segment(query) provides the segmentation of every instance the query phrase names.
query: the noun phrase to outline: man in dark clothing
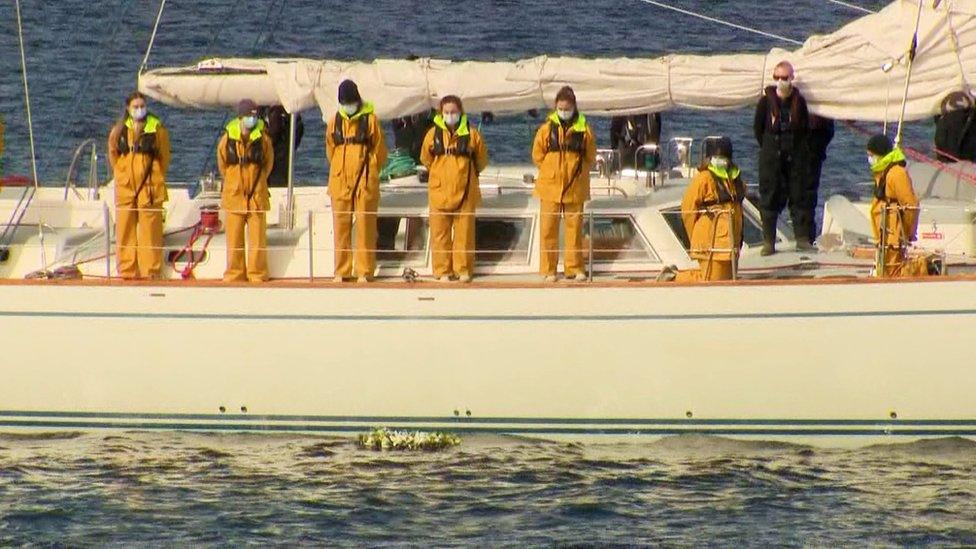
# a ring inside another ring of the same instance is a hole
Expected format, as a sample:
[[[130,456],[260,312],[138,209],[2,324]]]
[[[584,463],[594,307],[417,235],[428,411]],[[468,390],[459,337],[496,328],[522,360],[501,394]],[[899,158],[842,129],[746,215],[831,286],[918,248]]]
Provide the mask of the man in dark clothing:
[[[648,113],[648,114],[612,117],[610,128],[610,138],[611,148],[620,152],[621,167],[635,167],[635,153],[640,146],[653,143],[659,145],[661,133],[661,113]]]
[[[813,250],[811,230],[816,201],[810,204],[810,171],[809,116],[805,99],[793,86],[793,67],[785,60],[775,67],[773,75],[776,85],[767,87],[757,106],[754,122],[754,133],[760,148],[759,166],[760,207],[762,218],[764,243],[761,252],[762,256],[775,253],[776,226],[779,214],[789,203],[798,250]]]
[[[273,187],[287,187],[288,179],[289,145],[289,134],[291,126],[290,115],[282,106],[276,105],[268,108],[263,114],[267,124],[269,136],[272,142],[274,153],[274,164],[268,179],[268,186]],[[301,141],[304,131],[304,125],[300,115],[296,115],[296,124],[295,147],[297,149]]]
[[[938,160],[945,162],[954,162],[958,160],[976,161],[976,110],[974,106],[972,96],[964,92],[952,92],[942,101],[942,114],[936,118],[936,130],[934,139]]]
[[[423,112],[394,119],[392,123],[394,136],[394,147],[398,150],[409,153],[416,163],[419,164],[422,144],[427,133],[433,125],[434,115],[438,113],[434,109]]]
[[[827,156],[827,149],[835,134],[835,125],[834,120],[809,113],[809,124],[810,172],[804,206],[809,209],[805,215],[806,221],[810,224],[807,233],[812,243],[816,235],[815,212],[819,198],[819,189],[823,165]]]

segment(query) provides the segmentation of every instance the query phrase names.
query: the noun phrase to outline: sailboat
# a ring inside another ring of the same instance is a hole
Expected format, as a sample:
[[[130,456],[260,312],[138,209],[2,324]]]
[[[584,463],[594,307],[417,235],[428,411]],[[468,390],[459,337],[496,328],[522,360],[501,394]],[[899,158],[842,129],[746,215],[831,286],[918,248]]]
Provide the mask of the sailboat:
[[[679,136],[663,147],[660,167],[628,171],[613,167],[613,151],[603,151],[586,216],[587,284],[538,282],[538,205],[532,197],[533,166],[491,166],[481,178],[485,200],[478,214],[477,280],[467,286],[432,284],[425,186],[415,175],[391,180],[382,187],[378,282],[369,286],[332,284],[332,214],[319,187],[273,188],[268,240],[271,282],[261,285],[219,283],[225,249],[220,226],[202,222],[219,204],[219,180],[173,184],[166,210],[165,280],[123,282],[113,277],[113,185],[91,179],[88,190],[36,186],[29,194],[8,188],[0,194],[7,257],[0,265],[0,345],[6,357],[0,393],[0,429],[157,429],[347,433],[378,427],[506,434],[560,439],[641,440],[690,433],[840,445],[901,441],[934,436],[976,437],[976,380],[964,334],[976,326],[976,299],[973,168],[965,163],[949,168],[918,161],[910,166],[923,201],[921,249],[941,253],[948,275],[922,279],[873,278],[872,239],[864,201],[832,196],[826,203],[820,251],[759,256],[758,210],[745,204],[744,245],[735,282],[674,284],[656,281],[665,267],[694,268],[678,218],[682,193],[694,171],[703,140]],[[335,113],[335,87],[343,78],[355,79],[382,119],[425,111],[449,93],[462,95],[469,110],[511,113],[551,106],[557,88],[572,84],[582,110],[595,117],[682,108],[729,109],[754,104],[777,61],[791,60],[812,112],[833,118],[894,123],[937,115],[948,92],[965,91],[976,76],[976,7],[966,2],[897,1],[826,36],[811,37],[799,50],[710,56],[674,55],[653,59],[588,59],[540,57],[513,62],[448,61],[432,59],[353,62],[301,59],[211,59],[189,66],[142,71],[138,89],[157,100],[177,107],[223,109],[246,97],[296,113],[318,108],[326,121]],[[792,249],[792,231],[783,223],[778,234],[781,249]],[[82,278],[50,278],[61,266]],[[189,238],[206,230],[206,246]]]

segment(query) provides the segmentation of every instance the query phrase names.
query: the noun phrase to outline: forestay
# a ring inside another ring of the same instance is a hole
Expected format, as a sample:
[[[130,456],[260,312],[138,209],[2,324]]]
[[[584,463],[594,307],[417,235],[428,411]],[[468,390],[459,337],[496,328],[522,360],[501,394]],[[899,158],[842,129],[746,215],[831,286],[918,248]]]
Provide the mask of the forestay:
[[[381,119],[416,113],[437,105],[441,96],[459,94],[470,111],[516,112],[551,106],[557,90],[564,85],[574,86],[581,108],[591,115],[607,115],[668,110],[676,108],[729,109],[753,104],[769,81],[774,64],[789,59],[797,69],[797,82],[807,97],[812,111],[836,119],[886,121],[897,120],[918,4],[915,0],[900,0],[875,13],[861,18],[828,35],[810,37],[800,49],[723,55],[671,55],[649,59],[589,59],[543,56],[511,62],[452,61],[432,59],[347,62],[305,59],[212,59],[193,66],[152,70],[141,74],[138,88],[151,97],[173,106],[201,108],[228,108],[246,96],[262,104],[282,104],[290,113],[318,107],[326,120],[336,111],[336,88],[342,79],[351,78],[374,104]],[[907,120],[920,119],[936,114],[945,95],[954,90],[969,90],[976,76],[976,3],[971,0],[923,0],[918,49],[906,111]]]

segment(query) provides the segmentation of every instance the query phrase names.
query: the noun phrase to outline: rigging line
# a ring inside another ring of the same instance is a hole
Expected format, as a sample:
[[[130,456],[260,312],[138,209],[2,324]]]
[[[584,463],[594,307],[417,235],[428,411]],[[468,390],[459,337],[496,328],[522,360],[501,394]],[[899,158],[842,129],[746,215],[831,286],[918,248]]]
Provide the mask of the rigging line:
[[[870,14],[877,13],[876,11],[857,5],[847,2],[840,0],[825,0],[825,1],[846,7],[850,9]]]
[[[22,23],[20,0],[15,0],[16,11],[21,62],[27,122],[28,127],[32,175],[35,192],[38,190],[39,184],[37,172],[34,134],[33,130],[28,81]]]
[[[802,46],[802,42],[786,37],[782,36],[726,21],[688,10],[669,5],[655,0],[638,0],[644,3],[698,18],[711,22],[727,26],[771,38]]]
[[[138,74],[144,72],[147,66],[150,54],[153,47],[154,43],[164,10],[166,2],[166,0],[161,0],[159,8],[147,48],[146,52],[139,69]]]
[[[249,51],[249,56],[254,58],[267,28],[271,29],[268,33],[268,40],[273,34],[274,30],[283,13],[285,4],[284,0],[280,0],[280,7],[272,25],[272,13],[279,0],[271,0],[264,17],[263,28],[257,33]],[[209,151],[215,151],[223,134],[223,128],[229,121],[229,116],[224,114],[219,128],[214,139],[209,147]],[[211,168],[211,163],[215,161],[214,154],[207,154],[201,173],[206,174],[208,169]],[[216,41],[218,33],[214,33],[208,50],[211,50]]]
[[[74,114],[81,114],[81,118],[92,117],[94,112],[95,101],[89,101],[83,111],[79,109],[83,99],[90,97],[87,93],[92,84],[96,82],[101,76],[100,70],[106,56],[104,53],[95,57],[93,65],[82,79],[73,95],[74,99],[66,112]],[[99,47],[99,51],[105,52],[110,44],[115,44],[117,35],[122,25],[121,23],[129,9],[129,3],[124,0],[120,0],[115,11],[116,17],[112,25],[112,33]],[[66,132],[60,132],[56,140],[49,150],[57,151],[67,136]],[[49,155],[42,159],[42,167],[48,169],[55,160],[55,155]]]

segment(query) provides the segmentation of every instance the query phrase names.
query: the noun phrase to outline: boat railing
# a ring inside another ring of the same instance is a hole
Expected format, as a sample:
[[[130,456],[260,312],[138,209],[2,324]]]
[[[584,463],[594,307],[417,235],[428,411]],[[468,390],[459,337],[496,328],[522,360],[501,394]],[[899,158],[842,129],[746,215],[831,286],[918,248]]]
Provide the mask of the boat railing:
[[[0,262],[6,261],[9,257],[9,249],[18,228],[19,228],[31,202],[36,193],[36,189],[33,185],[24,188],[11,214],[0,235]]]
[[[635,239],[654,248],[637,227],[634,234],[617,234],[617,229],[609,226],[597,232],[596,224],[606,222],[607,213],[596,210],[586,209],[577,213],[558,212],[550,213],[532,212],[521,217],[529,219],[544,215],[560,216],[568,223],[575,223],[585,228],[584,235],[578,249],[586,263],[588,278],[592,280],[596,262],[636,261],[660,264],[654,253],[641,255],[633,243]],[[71,209],[99,213],[100,223],[92,216],[82,225],[89,227],[89,232],[61,234],[64,238],[52,240],[58,243],[58,255],[50,264],[41,259],[44,269],[59,265],[79,265],[103,261],[105,277],[113,277],[115,248],[112,206],[103,202],[72,203]],[[383,211],[374,213],[379,218],[396,219],[394,233],[386,235],[387,247],[379,245],[371,250],[379,255],[382,268],[426,265],[432,253],[431,211],[409,212]],[[320,216],[348,215],[361,218],[364,213],[336,211],[326,207],[304,210],[304,224],[298,222],[292,230],[281,224],[269,226],[277,234],[264,250],[280,252],[287,249],[293,255],[304,243],[306,250],[308,279],[316,279],[315,262],[321,252],[340,252],[329,242],[316,242],[314,228]],[[182,251],[186,253],[174,255],[173,237],[182,233],[206,235],[208,244],[213,235],[224,233],[224,228],[219,221],[208,225],[203,220],[204,210],[216,220],[219,214],[228,215],[253,213],[259,210],[223,211],[215,207],[201,209],[200,222],[192,218],[186,225],[168,229],[164,236],[169,238],[170,244],[159,247],[169,253],[167,261],[176,271],[176,265],[184,256],[194,261],[207,250],[194,249],[194,237]],[[522,257],[518,264],[528,265],[531,250],[546,252],[564,251],[533,246],[520,237],[513,240],[519,242],[507,248],[478,246],[466,252],[511,257]],[[739,247],[717,242],[719,222],[713,224],[709,247],[688,251],[708,254],[710,260],[716,254],[729,254],[733,264],[733,279],[738,279]],[[689,214],[710,215],[718,219],[733,215],[734,209],[711,207],[692,210],[659,211],[666,216]],[[468,216],[490,220],[498,216],[482,212],[444,212],[451,216]],[[913,208],[891,204],[890,209],[923,211],[951,208],[947,204]],[[64,229],[39,220],[39,229],[55,236]],[[65,209],[54,203],[34,204],[31,209]],[[735,224],[729,223],[730,243],[737,240]],[[164,212],[164,208],[127,208],[124,210]],[[23,244],[28,248],[44,247],[42,240]],[[912,248],[915,255],[927,251],[931,255],[932,249]],[[40,220],[54,218],[49,215],[39,215]],[[942,250],[944,274],[946,252]],[[522,230],[540,231],[529,226]],[[71,238],[77,239],[77,243],[69,243]],[[291,244],[281,244],[290,238]],[[100,225],[100,230],[90,231]],[[852,250],[864,250],[856,246]]]
[[[484,184],[480,186],[482,193],[494,191],[498,196],[509,192],[532,193],[534,185],[514,184],[509,185],[503,184]],[[381,187],[381,190],[392,193],[405,192],[428,191],[428,184],[398,184],[396,185],[389,185]],[[605,185],[590,185],[591,192],[605,192],[609,195],[619,195],[624,198],[629,198],[629,194],[624,189],[619,186],[611,184]]]
[[[69,190],[73,191],[77,198],[81,199],[96,200],[98,197],[99,187],[98,170],[97,172],[98,160],[97,145],[95,139],[85,139],[75,150],[68,168],[64,188],[64,200],[68,200]],[[78,192],[74,177],[79,163],[86,148],[88,149],[88,157],[89,163],[87,189],[88,191],[88,196],[84,197]]]

